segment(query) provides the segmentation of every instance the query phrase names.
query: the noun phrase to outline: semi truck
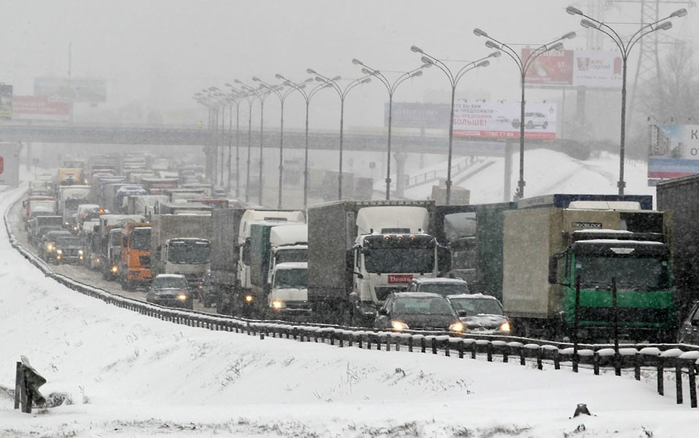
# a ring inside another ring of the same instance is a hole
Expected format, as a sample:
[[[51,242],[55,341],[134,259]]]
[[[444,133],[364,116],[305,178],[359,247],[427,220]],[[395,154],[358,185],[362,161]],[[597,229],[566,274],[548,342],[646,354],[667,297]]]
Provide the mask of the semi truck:
[[[616,332],[620,338],[638,341],[666,341],[675,338],[675,313],[669,243],[671,226],[669,213],[652,210],[652,197],[628,195],[554,195],[518,200],[518,209],[504,212],[503,245],[503,301],[505,312],[512,320],[515,331],[521,335],[560,340],[576,338],[596,342],[612,340]]]
[[[267,300],[262,289],[254,288],[251,281],[250,249],[253,245],[251,238],[251,229],[253,224],[266,222],[278,224],[290,222],[301,223],[305,221],[304,212],[289,210],[229,209],[216,209],[212,211],[213,224],[211,273],[211,283],[217,298],[217,312],[223,314],[229,314],[245,316],[261,315],[268,304]]]
[[[212,219],[210,214],[202,215],[188,215],[154,214],[151,218],[151,246],[153,279],[159,274],[181,274],[185,276],[192,287],[196,288],[201,280],[209,269],[211,252]]]
[[[699,178],[695,175],[660,182],[657,186],[657,206],[659,210],[672,211],[673,229],[673,236],[671,248],[672,258],[672,264],[675,281],[678,323],[686,317],[694,304],[699,298],[699,254],[699,199],[697,199],[697,190],[699,190]]]
[[[446,249],[438,245],[434,233],[435,206],[434,201],[353,201],[347,200],[328,203],[309,207],[308,214],[308,298],[314,314],[324,322],[358,325],[369,325],[373,323],[376,312],[390,293],[405,290],[409,281],[416,277],[436,277],[439,273],[439,261]]]
[[[64,228],[73,229],[76,223],[76,217],[77,209],[80,204],[86,204],[91,203],[89,199],[91,186],[86,185],[66,185],[62,186],[59,186],[58,199],[58,213],[62,216]]]
[[[143,215],[104,214],[99,217],[99,226],[96,227],[91,235],[90,266],[94,269],[98,269],[102,271],[103,278],[107,280],[117,280],[119,277],[119,266],[121,258],[121,228],[130,223],[139,223],[144,222]]]
[[[146,222],[130,222],[121,227],[121,244],[119,270],[119,279],[122,289],[130,292],[139,286],[147,286],[153,279],[151,267],[151,224]]]

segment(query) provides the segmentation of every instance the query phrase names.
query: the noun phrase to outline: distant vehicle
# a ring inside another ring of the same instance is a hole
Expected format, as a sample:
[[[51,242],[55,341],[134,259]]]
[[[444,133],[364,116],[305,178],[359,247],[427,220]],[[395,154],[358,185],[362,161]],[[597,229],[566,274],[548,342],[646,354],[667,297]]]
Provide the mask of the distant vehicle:
[[[193,295],[191,291],[187,280],[184,275],[178,274],[159,274],[153,281],[148,291],[146,298],[147,302],[170,307],[180,307],[189,309],[193,309]]]
[[[463,294],[449,296],[448,298],[454,308],[460,314],[460,320],[465,324],[466,330],[470,333],[487,334],[498,334],[509,335],[512,329],[512,325],[509,319],[503,313],[503,307],[499,300],[492,296],[480,294]]]
[[[536,127],[540,127],[543,129],[547,129],[549,123],[546,115],[540,112],[525,112],[525,128],[532,129]],[[520,127],[520,122],[519,118],[515,118],[517,119],[512,119],[512,125],[515,129]]]
[[[414,278],[409,282],[407,289],[408,292],[425,292],[436,293],[443,296],[465,294],[471,293],[467,282],[461,279],[453,278]]]
[[[464,331],[464,323],[460,321],[459,317],[449,301],[444,297],[435,293],[413,292],[394,292],[388,296],[383,306],[379,310],[374,323],[374,328],[382,330],[391,330],[397,332],[409,330],[423,330],[446,331],[460,333]]]
[[[687,317],[681,325],[678,334],[678,342],[699,345],[699,301],[697,301],[692,308]]]
[[[72,233],[66,230],[55,230],[49,231],[41,238],[41,243],[38,247],[39,257],[47,262],[51,262],[56,260],[56,239],[60,236],[72,236]]]
[[[84,263],[84,246],[81,238],[72,234],[69,236],[57,236],[55,243],[55,259],[57,264],[64,263]]]

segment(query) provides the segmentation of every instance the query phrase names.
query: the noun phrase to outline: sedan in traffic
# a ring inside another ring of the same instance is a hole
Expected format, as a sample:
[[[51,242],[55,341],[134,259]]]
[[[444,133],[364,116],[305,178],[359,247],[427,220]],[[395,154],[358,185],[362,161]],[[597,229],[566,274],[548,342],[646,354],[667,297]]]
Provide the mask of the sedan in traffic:
[[[446,298],[436,293],[416,292],[396,292],[389,295],[384,304],[379,310],[374,323],[374,329],[387,330],[398,332],[409,330],[423,330],[459,333],[464,332],[464,324],[460,321],[457,313]]]
[[[193,296],[188,283],[184,275],[178,274],[159,274],[153,281],[148,291],[146,298],[147,302],[169,307],[176,307],[189,309],[193,309]]]

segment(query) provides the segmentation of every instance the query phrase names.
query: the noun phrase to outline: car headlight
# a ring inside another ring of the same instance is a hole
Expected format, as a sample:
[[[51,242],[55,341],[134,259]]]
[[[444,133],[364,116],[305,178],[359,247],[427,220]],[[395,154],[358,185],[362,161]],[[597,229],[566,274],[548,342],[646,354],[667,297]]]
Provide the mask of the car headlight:
[[[391,322],[391,326],[394,331],[401,331],[409,329],[409,326],[405,323],[401,321],[397,320],[392,320]]]
[[[181,293],[177,295],[177,299],[181,301],[185,301],[187,299],[187,295],[183,293]]]
[[[81,248],[79,251],[78,249],[78,254],[82,256],[83,254],[84,256],[84,252]]]
[[[57,249],[56,251],[59,255],[63,253],[62,249]]]
[[[52,244],[48,244],[47,249],[48,252],[52,252],[54,250],[54,246]]]
[[[118,267],[117,265],[113,265],[111,268],[111,272],[113,273],[117,273],[118,271]]]
[[[280,300],[274,300],[272,303],[272,308],[276,310],[279,310],[285,307],[284,302]]]
[[[501,324],[498,330],[502,333],[510,333],[512,329],[510,322],[506,321]]]
[[[245,295],[244,298],[245,302],[249,304],[253,302],[254,300],[254,299],[253,295],[247,294],[249,295]]]
[[[461,322],[455,322],[449,326],[449,331],[454,332],[460,333],[464,332],[465,328],[464,324]]]

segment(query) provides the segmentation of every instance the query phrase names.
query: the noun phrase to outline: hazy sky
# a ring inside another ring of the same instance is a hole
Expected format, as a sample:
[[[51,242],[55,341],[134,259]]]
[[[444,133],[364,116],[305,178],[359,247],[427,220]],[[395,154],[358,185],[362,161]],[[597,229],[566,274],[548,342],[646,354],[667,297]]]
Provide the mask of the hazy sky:
[[[585,30],[579,26],[579,19],[565,13],[565,7],[571,4],[592,14],[597,2],[549,0],[429,1],[401,0],[189,0],[56,0],[0,0],[0,82],[13,84],[17,95],[32,94],[35,76],[67,76],[70,63],[73,78],[103,78],[107,81],[108,103],[102,107],[121,106],[136,100],[153,109],[196,107],[191,95],[203,88],[222,85],[237,78],[254,86],[253,75],[273,84],[277,72],[299,82],[309,77],[305,70],[310,67],[327,76],[340,76],[349,79],[361,76],[360,69],[351,63],[352,57],[386,73],[390,80],[420,64],[419,56],[408,49],[414,44],[440,59],[472,61],[492,52],[472,31],[477,26],[502,41],[514,44],[542,45],[574,29],[579,37],[566,43],[566,49],[585,48]],[[503,56],[488,67],[469,72],[459,84],[458,95],[518,101],[519,74],[513,61]],[[352,91],[346,101],[347,126],[380,126],[383,120],[383,104],[387,99],[386,89],[376,81]],[[448,80],[442,72],[433,68],[422,77],[403,83],[394,96],[397,101],[423,101],[448,102]],[[331,123],[340,112],[336,93],[324,89],[311,107],[320,123]],[[603,11],[607,21],[625,23],[640,21],[640,5],[620,2]],[[687,17],[676,20],[668,35],[698,43],[691,27],[698,11],[691,9]],[[290,97],[287,103],[290,125],[301,124],[302,103],[300,97]],[[268,100],[270,124],[274,126],[279,105],[275,96]],[[674,3],[660,6],[663,17],[681,6]],[[455,72],[464,63],[448,62]],[[639,26],[628,27],[630,34]]]

